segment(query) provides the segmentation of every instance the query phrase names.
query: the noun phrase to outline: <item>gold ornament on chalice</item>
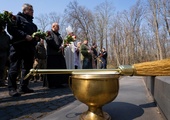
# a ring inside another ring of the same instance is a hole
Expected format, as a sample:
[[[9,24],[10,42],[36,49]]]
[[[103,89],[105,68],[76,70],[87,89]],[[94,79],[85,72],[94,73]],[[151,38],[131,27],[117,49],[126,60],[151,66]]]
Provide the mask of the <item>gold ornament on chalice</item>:
[[[70,77],[68,81],[70,87],[75,97],[80,101],[88,106],[88,110],[81,114],[80,116],[80,120],[111,120],[111,119],[110,115],[102,110],[102,107],[106,104],[112,101],[117,97],[119,89],[119,77],[124,75],[127,76],[169,76],[170,74],[170,59],[167,59],[163,60],[140,63],[132,65],[121,65],[116,69],[31,69],[29,75],[28,73],[25,79],[29,77],[30,75],[41,74],[70,74]]]

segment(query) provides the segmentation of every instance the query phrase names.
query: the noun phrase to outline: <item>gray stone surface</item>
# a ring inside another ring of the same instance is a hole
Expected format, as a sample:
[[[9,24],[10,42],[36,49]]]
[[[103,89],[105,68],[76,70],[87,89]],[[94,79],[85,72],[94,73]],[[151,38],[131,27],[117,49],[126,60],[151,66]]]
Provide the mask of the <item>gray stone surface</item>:
[[[112,118],[112,120],[164,120],[158,109],[155,104],[152,98],[148,92],[145,86],[143,81],[143,77],[130,77],[126,76],[128,77],[121,77],[119,81],[120,83],[120,88],[119,93],[116,99],[103,107],[103,111],[107,112]],[[77,100],[59,110],[54,111],[53,113],[41,119],[42,120],[78,120],[81,114],[87,110],[87,106]]]
[[[167,119],[170,120],[170,77],[168,76],[163,76],[161,77],[156,77],[155,80],[155,86],[154,97],[159,107],[164,114]]]

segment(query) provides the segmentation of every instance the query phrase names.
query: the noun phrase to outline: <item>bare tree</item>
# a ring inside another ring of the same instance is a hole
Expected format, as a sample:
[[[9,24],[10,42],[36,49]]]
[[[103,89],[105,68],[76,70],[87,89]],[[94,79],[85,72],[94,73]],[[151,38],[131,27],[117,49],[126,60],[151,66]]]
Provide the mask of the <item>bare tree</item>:
[[[133,55],[132,54],[132,58],[131,63],[133,63],[141,61],[141,57],[139,56],[142,56],[142,47],[141,34],[140,36],[141,32],[140,30],[141,28],[142,21],[146,12],[146,10],[145,12],[146,8],[145,5],[140,1],[142,0],[138,0],[135,5],[131,7],[130,12],[130,23],[131,27],[129,28],[133,29],[129,31],[131,31],[131,39],[134,44],[132,44],[133,47],[131,51]]]
[[[170,1],[168,0],[161,0],[159,1],[161,6],[160,9],[161,14],[163,17],[163,19],[165,22],[166,29],[168,34],[170,35],[170,30],[169,26],[168,17],[170,20],[169,16],[170,18]]]
[[[157,48],[157,59],[163,59],[163,54],[162,50],[161,43],[159,35],[159,23],[160,17],[159,19],[160,15],[159,17],[160,13],[159,14],[160,5],[159,0],[148,0],[149,5],[149,9],[151,12],[152,18],[149,19],[151,19],[150,23],[152,26],[154,31],[155,37]]]
[[[65,13],[67,17],[66,18],[66,22],[67,20],[68,24],[71,24],[73,28],[77,33],[75,33],[79,35],[77,36],[81,39],[85,39],[85,38],[89,39],[90,38],[89,34],[89,30],[90,26],[93,22],[93,16],[91,12],[91,11],[86,8],[82,6],[79,6],[77,2],[78,1],[72,1],[74,2],[70,2],[66,10],[65,9]]]
[[[49,18],[47,14],[41,14],[37,17],[35,17],[38,28],[43,31],[46,31],[47,27],[50,25],[49,20]]]
[[[97,29],[97,33],[99,34],[100,48],[104,47],[105,46],[106,46],[106,50],[108,50],[108,47],[109,43],[108,45],[109,27],[110,27],[112,18],[114,14],[115,9],[112,4],[112,3],[107,1],[107,0],[104,1],[104,2],[97,6],[96,6],[95,10],[96,14],[95,12]]]

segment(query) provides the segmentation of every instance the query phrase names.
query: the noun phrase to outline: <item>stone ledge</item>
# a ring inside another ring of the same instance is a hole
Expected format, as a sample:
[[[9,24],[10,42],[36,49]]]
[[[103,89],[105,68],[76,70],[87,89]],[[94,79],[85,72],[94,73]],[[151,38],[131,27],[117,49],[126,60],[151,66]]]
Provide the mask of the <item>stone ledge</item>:
[[[145,81],[147,89],[149,90],[158,106],[162,113],[165,117],[166,119],[170,120],[170,94],[169,95],[170,87],[170,76],[165,76],[149,77],[149,76],[145,78]]]

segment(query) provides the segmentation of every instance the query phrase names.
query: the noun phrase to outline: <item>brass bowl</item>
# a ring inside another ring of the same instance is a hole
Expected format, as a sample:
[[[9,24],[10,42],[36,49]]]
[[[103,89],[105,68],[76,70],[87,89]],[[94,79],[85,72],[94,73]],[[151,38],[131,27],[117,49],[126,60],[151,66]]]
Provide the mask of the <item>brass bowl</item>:
[[[88,106],[88,110],[80,115],[80,120],[111,120],[111,119],[110,115],[105,112],[102,111],[102,106],[112,101],[117,97],[119,89],[119,83],[118,79],[120,75],[116,72],[104,72],[102,71],[97,73],[92,71],[93,72],[73,72],[73,73],[70,80],[69,81],[70,87],[73,93],[76,98],[77,99]]]

